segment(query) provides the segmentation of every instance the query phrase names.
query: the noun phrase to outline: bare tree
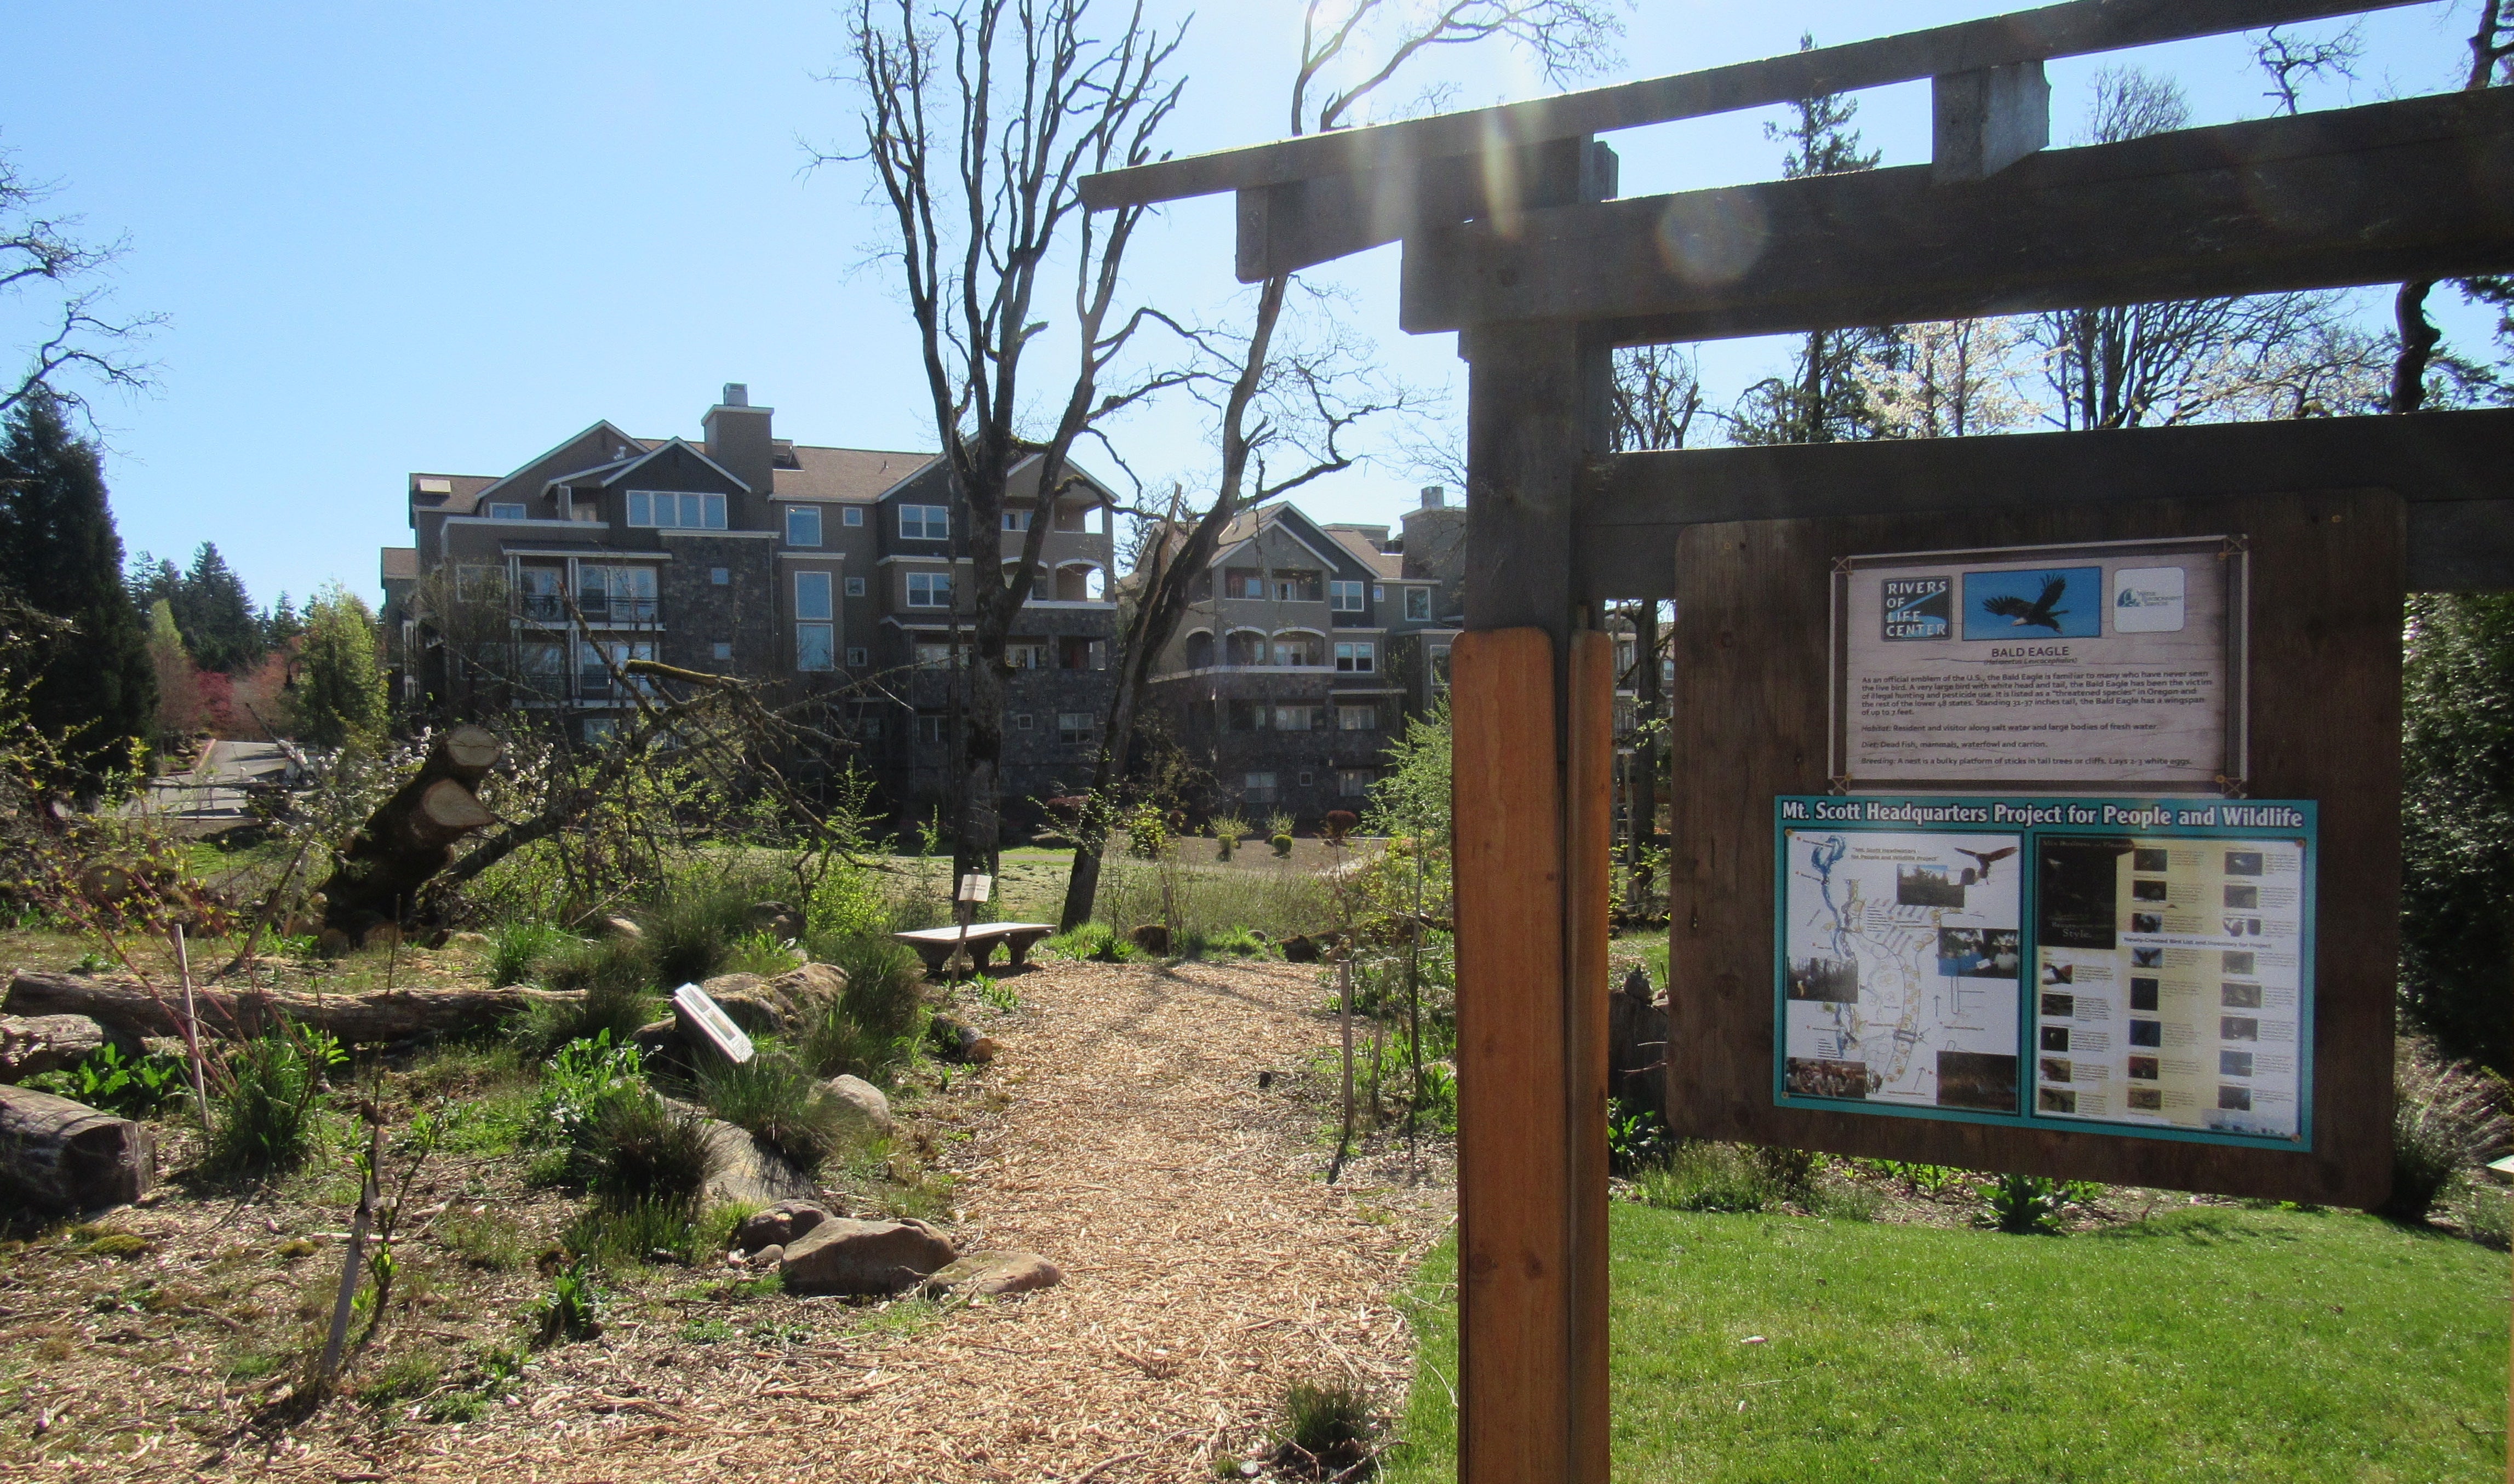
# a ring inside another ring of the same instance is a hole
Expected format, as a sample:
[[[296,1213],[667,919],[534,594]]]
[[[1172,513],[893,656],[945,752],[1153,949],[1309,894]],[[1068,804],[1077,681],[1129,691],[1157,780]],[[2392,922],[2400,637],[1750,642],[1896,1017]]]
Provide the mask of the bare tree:
[[[2356,77],[2355,66],[2364,55],[2361,22],[2329,39],[2313,41],[2284,35],[2273,25],[2255,47],[2255,61],[2271,79],[2272,89],[2264,95],[2291,116],[2299,111],[2301,82],[2332,76],[2352,80]]]
[[[1140,690],[1156,657],[1167,644],[1231,523],[1247,507],[1347,467],[1355,461],[1338,437],[1364,418],[1404,405],[1402,388],[1352,389],[1345,379],[1359,367],[1352,344],[1333,332],[1319,344],[1278,351],[1277,337],[1293,288],[1293,274],[1278,274],[1257,286],[1253,317],[1245,333],[1197,336],[1207,352],[1227,345],[1230,370],[1199,379],[1218,417],[1219,464],[1213,502],[1192,520],[1179,511],[1164,512],[1150,568],[1139,569],[1115,695],[1094,771],[1093,798],[1104,803],[1124,775]],[[1302,51],[1288,98],[1288,133],[1297,136],[1348,127],[1410,60],[1430,50],[1502,38],[1531,53],[1550,81],[1567,77],[1603,62],[1619,27],[1599,0],[1448,0],[1424,19],[1381,0],[1309,0],[1303,14]],[[1061,922],[1068,930],[1090,918],[1106,828],[1106,808],[1094,810],[1079,825]],[[1270,449],[1291,455],[1289,465],[1267,466]],[[1392,31],[1374,47],[1374,31],[1384,25]]]
[[[108,312],[109,288],[102,280],[127,248],[127,238],[97,244],[78,238],[79,218],[43,216],[41,206],[59,191],[59,183],[31,181],[21,173],[14,152],[0,148],[0,299],[41,294],[50,302],[27,313],[42,337],[24,351],[24,366],[14,385],[0,381],[0,418],[39,393],[94,421],[80,381],[136,390],[148,386],[154,367],[136,357],[137,347],[164,318],[153,313],[119,318]]]
[[[1089,0],[857,0],[851,22],[852,79],[862,98],[863,153],[839,157],[868,163],[896,218],[896,259],[918,335],[937,434],[952,471],[955,545],[966,553],[966,582],[954,571],[953,612],[970,620],[966,710],[955,750],[955,871],[990,869],[1000,845],[999,789],[1010,630],[1034,584],[1052,519],[1034,518],[1009,560],[1002,541],[1007,488],[1017,470],[1036,459],[1036,503],[1043,515],[1070,485],[1069,458],[1075,442],[1176,379],[1153,374],[1115,390],[1103,385],[1154,311],[1117,312],[1121,262],[1145,208],[1087,214],[1078,195],[1083,175],[1150,161],[1155,135],[1176,106],[1181,84],[1164,77],[1179,38],[1146,26],[1139,0],[1111,40],[1088,36]],[[1042,277],[1059,259],[1072,262],[1075,364],[1061,399],[1041,416],[1025,398],[1020,377],[1028,346],[1049,327],[1038,314]]]
[[[1613,449],[1617,452],[1683,449],[1702,401],[1698,363],[1680,346],[1663,344],[1628,348],[1615,353],[1611,389]]]
[[[2442,332],[2425,317],[2424,304],[2435,284],[2432,279],[2403,283],[2395,299],[2396,332],[2399,343],[2391,381],[2389,412],[2413,413],[2423,406],[2427,397],[2428,368],[2442,341]],[[2514,19],[2505,15],[2504,0],[2482,0],[2477,22],[2467,44],[2470,61],[2463,90],[2476,91],[2514,80]]]

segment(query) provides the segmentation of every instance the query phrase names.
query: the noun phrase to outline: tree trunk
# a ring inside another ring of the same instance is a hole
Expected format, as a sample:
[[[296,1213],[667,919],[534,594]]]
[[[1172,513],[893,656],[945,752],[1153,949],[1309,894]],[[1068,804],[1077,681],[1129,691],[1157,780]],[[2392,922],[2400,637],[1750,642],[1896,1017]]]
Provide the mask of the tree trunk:
[[[0,1183],[17,1185],[27,1200],[47,1208],[75,1211],[132,1202],[147,1191],[153,1180],[153,1140],[144,1126],[112,1116],[68,1100],[9,1085],[0,1085]]]
[[[99,1023],[85,1017],[64,1015],[32,1017],[0,1016],[0,1083],[19,1083],[29,1077],[78,1063],[106,1044],[107,1037]]]
[[[393,1042],[425,1034],[444,1034],[492,1026],[541,1000],[572,1000],[574,994],[508,987],[490,989],[410,989],[360,995],[329,995],[259,990],[242,993],[198,987],[194,995],[203,1027],[212,1034],[233,1037],[259,1034],[281,1019],[323,1030],[349,1044]],[[180,1034],[180,1013],[164,996],[134,982],[19,970],[0,1010],[16,1016],[85,1015],[118,1037],[167,1036]]]
[[[2389,413],[2404,414],[2420,411],[2424,398],[2424,376],[2443,334],[2425,316],[2424,305],[2433,281],[2413,281],[2402,284],[2394,301],[2399,344],[2388,402]]]
[[[376,810],[352,839],[336,873],[323,885],[325,926],[357,938],[381,923],[406,921],[419,902],[422,888],[451,862],[453,843],[495,819],[478,801],[474,789],[503,750],[495,735],[473,725],[448,731],[432,747],[416,775]]]
[[[1059,923],[1059,932],[1071,932],[1090,919],[1096,906],[1096,892],[1107,836],[1098,808],[1111,798],[1125,773],[1143,666],[1131,646],[1120,658],[1117,686],[1095,770],[1091,794],[1095,811],[1082,821],[1069,876],[1069,884]]]

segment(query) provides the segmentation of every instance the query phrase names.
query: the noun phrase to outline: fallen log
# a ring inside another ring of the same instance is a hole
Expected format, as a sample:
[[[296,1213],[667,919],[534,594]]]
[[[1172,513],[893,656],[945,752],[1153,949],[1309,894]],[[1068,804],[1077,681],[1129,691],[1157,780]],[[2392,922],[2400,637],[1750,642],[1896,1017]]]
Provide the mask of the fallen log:
[[[49,1208],[75,1211],[127,1203],[143,1195],[154,1180],[153,1139],[145,1127],[61,1098],[0,1083],[0,1184],[14,1185],[27,1201]]]
[[[564,1002],[581,997],[574,992],[499,988],[423,988],[338,995],[258,989],[241,992],[196,985],[194,997],[204,1033],[224,1037],[258,1035],[281,1020],[326,1031],[345,1044],[374,1044],[489,1028],[542,1000]],[[73,1015],[89,1017],[116,1035],[137,1037],[179,1035],[179,999],[128,980],[85,977],[22,970],[14,975],[0,1012],[18,1016]]]
[[[19,1083],[38,1074],[77,1064],[105,1045],[108,1039],[102,1027],[89,1017],[69,1015],[29,1017],[0,1015],[0,1083]]]
[[[474,790],[504,750],[494,733],[468,725],[453,728],[436,741],[415,775],[379,807],[351,838],[338,869],[321,888],[325,902],[324,925],[356,943],[377,925],[408,921],[426,883],[451,863],[453,843],[496,819],[479,801]]]

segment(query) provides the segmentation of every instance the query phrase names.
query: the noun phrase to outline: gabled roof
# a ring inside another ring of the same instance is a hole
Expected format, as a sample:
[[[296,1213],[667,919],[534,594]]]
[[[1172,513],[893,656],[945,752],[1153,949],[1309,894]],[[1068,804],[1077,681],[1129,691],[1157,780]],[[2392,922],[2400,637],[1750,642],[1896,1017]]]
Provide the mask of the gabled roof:
[[[381,548],[381,579],[385,582],[400,580],[416,580],[419,576],[417,547],[387,546]]]
[[[618,461],[624,452],[642,448],[641,442],[603,419],[487,486],[473,497],[472,507],[493,492],[503,493],[507,485],[519,485],[523,496],[538,496],[547,482]]]
[[[772,496],[779,498],[871,501],[941,461],[935,454],[807,446],[797,444],[790,448],[797,466],[774,470]]]
[[[669,439],[652,451],[620,462],[594,483],[606,489],[624,479],[640,467],[667,455],[675,448],[681,449],[741,490],[748,492],[750,486],[710,459],[699,448],[676,437]]]
[[[1375,577],[1385,580],[1402,579],[1402,555],[1381,551],[1367,531],[1352,525],[1328,525],[1320,529],[1343,548],[1360,561]]]

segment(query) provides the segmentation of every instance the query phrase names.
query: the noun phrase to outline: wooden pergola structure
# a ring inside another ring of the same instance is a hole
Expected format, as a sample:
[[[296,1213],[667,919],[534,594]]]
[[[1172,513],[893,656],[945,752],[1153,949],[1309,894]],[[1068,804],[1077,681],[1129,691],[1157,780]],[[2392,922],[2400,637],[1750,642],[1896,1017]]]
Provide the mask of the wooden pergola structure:
[[[1678,597],[1680,557],[1708,572],[1703,535],[1796,521],[1961,515],[2046,540],[2077,515],[2202,501],[2311,534],[2320,522],[2367,521],[2367,577],[2349,622],[2369,635],[2351,738],[2378,751],[2397,738],[2398,592],[2514,587],[2514,412],[1873,444],[1610,454],[1609,358],[1622,345],[2451,277],[2514,269],[2514,88],[2419,98],[2053,150],[2046,60],[2388,8],[2382,0],[2078,0],[2034,11],[1695,73],[1141,166],[1084,181],[1091,207],[1237,193],[1238,277],[1249,282],[1402,240],[1402,328],[1457,332],[1469,365],[1467,629],[1452,655],[1459,995],[1461,1477],[1481,1484],[1607,1478],[1605,1025],[1613,648],[1597,622],[1606,600]],[[1731,655],[1729,702],[1778,717],[1759,739],[1679,706],[1680,769],[1673,876],[1672,1036],[1701,1040],[1733,1023],[1717,1006],[1767,961],[1722,964],[1760,908],[1768,924],[1770,857],[1727,833],[1723,799],[1807,789],[1801,698],[1758,699],[1750,662]],[[1624,200],[1602,133],[1921,79],[1933,88],[1933,160],[1926,165]],[[2325,935],[2387,986],[2397,877],[2397,766],[2357,771],[2360,750],[2274,757],[2272,774],[2294,797],[2365,795],[2360,812],[2325,812],[2332,858],[2359,861],[2354,916],[2324,915]],[[1670,1055],[1677,1131],[1789,1140],[1807,1147],[1879,1147],[1834,1114],[1774,1115],[1731,1063],[1770,1057],[1769,1040],[1734,1055],[1695,1045]],[[2388,1127],[2389,1087],[2367,1074],[2330,1079],[2328,1157],[2278,1176],[2185,1159],[2168,1180],[2363,1196],[2371,1167],[2360,1124]],[[2017,1170],[2123,1174],[2086,1136],[1941,1129],[1928,1149]],[[2388,1078],[2388,1002],[2332,1001],[2318,1036],[2379,1041]],[[1680,617],[1680,666],[1755,640]],[[2296,494],[2380,491],[2355,502]]]

